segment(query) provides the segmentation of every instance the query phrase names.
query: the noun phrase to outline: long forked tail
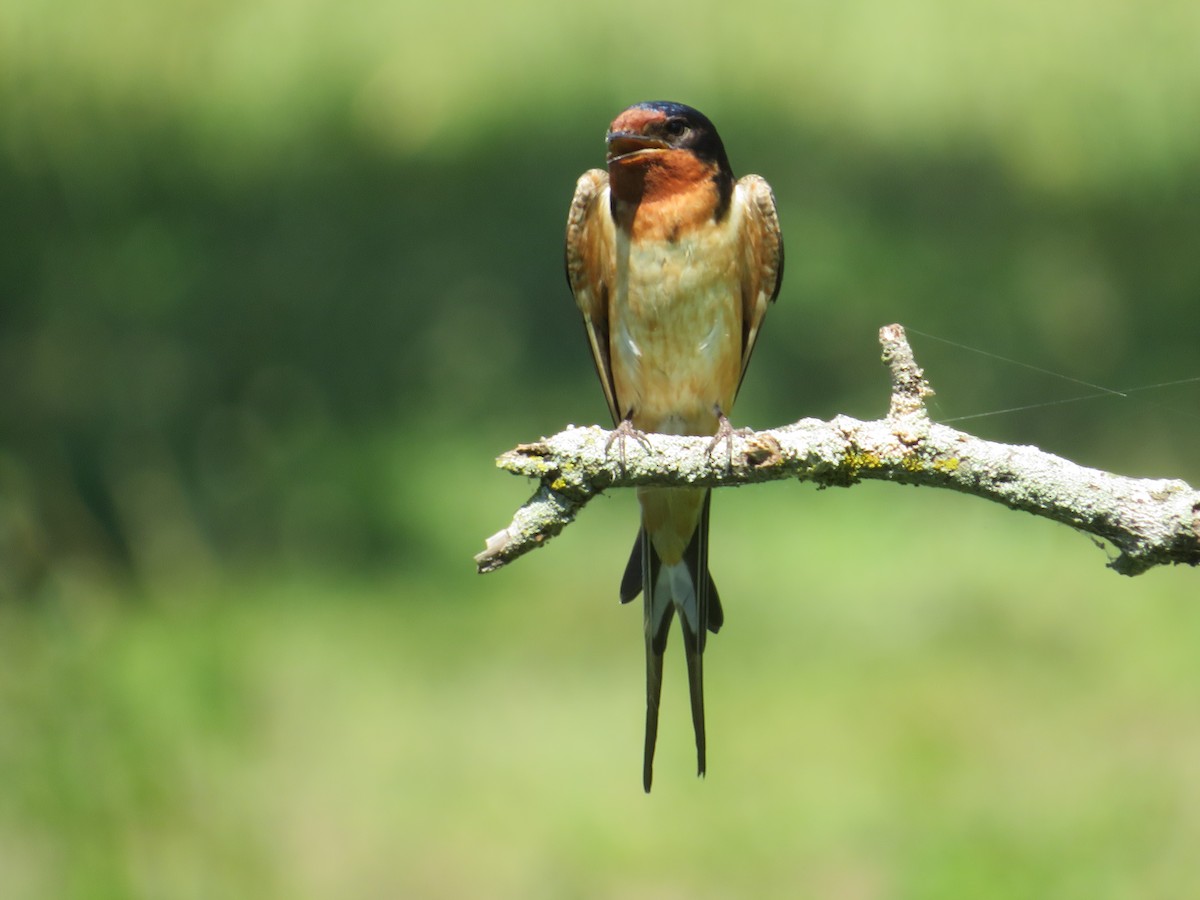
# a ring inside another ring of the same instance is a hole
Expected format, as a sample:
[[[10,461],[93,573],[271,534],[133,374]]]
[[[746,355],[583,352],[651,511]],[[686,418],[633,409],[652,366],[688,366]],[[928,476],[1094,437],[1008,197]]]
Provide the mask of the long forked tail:
[[[662,661],[672,618],[679,613],[688,671],[689,689],[697,752],[698,776],[706,771],[706,743],[703,690],[703,654],[708,631],[717,633],[723,623],[723,612],[716,588],[708,571],[707,555],[710,494],[706,494],[697,528],[681,560],[673,565],[663,565],[644,529],[640,529],[620,587],[620,602],[629,603],[640,593],[644,593],[644,621],[646,648],[647,695],[643,785],[647,794],[651,789],[662,680]]]

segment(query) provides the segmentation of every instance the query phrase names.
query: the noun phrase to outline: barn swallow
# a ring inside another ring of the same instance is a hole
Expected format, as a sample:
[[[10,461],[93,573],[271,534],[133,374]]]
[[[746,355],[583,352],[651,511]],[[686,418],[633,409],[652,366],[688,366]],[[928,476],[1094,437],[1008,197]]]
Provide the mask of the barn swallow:
[[[623,454],[625,437],[651,432],[684,435],[715,435],[711,448],[731,434],[728,418],[768,307],[778,293],[783,271],[783,247],[773,194],[765,179],[752,174],[735,180],[723,143],[711,121],[697,110],[675,102],[652,101],[628,107],[612,122],[606,136],[608,170],[592,169],[580,177],[569,213],[565,256],[567,279],[583,318],[590,347]],[[647,793],[651,788],[665,645],[673,616],[679,616],[683,637],[700,776],[706,771],[702,660],[708,630],[716,634],[724,619],[719,597],[708,568],[710,490],[701,488],[638,488],[641,526],[618,593],[623,604],[643,593],[647,680],[647,702],[643,781]]]

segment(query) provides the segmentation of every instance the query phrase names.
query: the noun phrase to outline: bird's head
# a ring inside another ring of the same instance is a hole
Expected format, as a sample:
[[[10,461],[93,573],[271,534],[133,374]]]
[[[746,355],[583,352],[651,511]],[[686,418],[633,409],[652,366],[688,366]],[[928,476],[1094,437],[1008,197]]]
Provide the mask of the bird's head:
[[[697,110],[683,104],[666,101],[649,101],[636,104],[626,109],[612,122],[606,136],[608,169],[653,165],[659,155],[683,151],[724,172],[729,172],[729,164],[722,141],[711,121]]]

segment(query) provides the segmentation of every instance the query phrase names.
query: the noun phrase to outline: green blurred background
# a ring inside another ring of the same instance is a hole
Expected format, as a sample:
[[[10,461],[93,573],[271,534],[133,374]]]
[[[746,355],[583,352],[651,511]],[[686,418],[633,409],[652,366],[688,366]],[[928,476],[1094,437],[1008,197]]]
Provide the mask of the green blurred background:
[[[654,795],[639,790],[643,682],[640,613],[616,605],[616,585],[636,524],[636,503],[625,493],[598,500],[549,549],[484,579],[470,560],[530,490],[491,462],[511,444],[606,415],[561,267],[562,228],[575,177],[602,162],[604,126],[631,101],[668,97],[698,106],[719,124],[737,173],[760,172],[775,186],[788,250],[788,270],[734,418],[757,427],[839,412],[874,418],[887,408],[875,331],[888,321],[1115,390],[1195,377],[1200,317],[1200,6],[1192,2],[953,2],[493,4],[9,0],[0,9],[0,893],[4,898],[465,897],[1173,898],[1200,894],[1200,622],[1193,571],[1156,571],[1131,581],[1104,570],[1105,551],[1070,530],[962,497],[876,484],[825,493],[789,484],[719,494],[712,560],[729,623],[709,652],[710,777],[696,782],[680,659],[669,674]],[[1127,474],[1200,479],[1196,384],[968,420],[962,427]],[[942,419],[1077,397],[1089,388],[913,334]]]

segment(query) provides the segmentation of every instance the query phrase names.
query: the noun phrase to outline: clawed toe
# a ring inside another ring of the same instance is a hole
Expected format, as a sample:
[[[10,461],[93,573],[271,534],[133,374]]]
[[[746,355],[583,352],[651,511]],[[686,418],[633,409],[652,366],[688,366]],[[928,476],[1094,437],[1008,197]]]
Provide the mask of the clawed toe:
[[[605,446],[606,455],[610,454],[613,444],[618,443],[618,458],[623,471],[626,466],[626,452],[625,445],[627,440],[631,438],[638,442],[648,454],[652,449],[650,443],[644,432],[637,429],[633,426],[629,418],[625,418],[617,426],[608,437]]]
[[[707,453],[711,457],[719,444],[724,442],[726,446],[726,471],[732,470],[732,449],[734,436],[744,436],[752,432],[750,428],[734,429],[726,416],[718,408],[717,412],[718,422],[718,428],[707,448]]]

